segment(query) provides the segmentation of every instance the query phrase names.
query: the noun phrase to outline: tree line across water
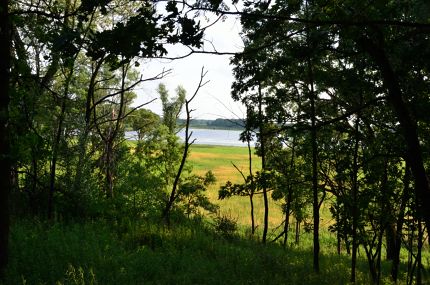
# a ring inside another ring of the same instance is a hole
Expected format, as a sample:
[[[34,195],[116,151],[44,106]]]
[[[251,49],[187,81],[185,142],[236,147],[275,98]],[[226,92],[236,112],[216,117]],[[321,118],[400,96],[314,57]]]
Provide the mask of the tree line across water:
[[[214,120],[198,119],[193,119],[190,123],[190,128],[215,129],[230,130],[243,130],[244,128],[245,123],[243,119],[228,119],[218,118]],[[179,119],[178,121],[178,125],[185,125],[185,119]]]
[[[231,54],[235,80],[232,86],[232,97],[246,106],[246,116],[241,141],[257,140],[256,151],[261,160],[261,169],[253,169],[249,150],[250,163],[246,171],[238,168],[244,183],[227,182],[220,188],[219,199],[225,199],[235,195],[249,198],[251,233],[255,232],[253,199],[260,194],[264,201],[264,219],[261,242],[268,243],[269,197],[283,202],[284,220],[276,240],[286,245],[292,216],[313,232],[313,270],[320,273],[320,213],[322,207],[329,208],[334,222],[329,229],[336,234],[339,255],[344,247],[350,256],[350,280],[355,283],[358,251],[365,253],[371,280],[377,285],[381,280],[383,258],[391,261],[390,277],[395,283],[402,275],[406,282],[421,284],[429,269],[425,261],[430,223],[429,148],[429,115],[430,2],[424,0],[402,1],[329,1],[307,0],[245,1],[242,10],[230,10],[228,4],[220,1],[116,1],[65,0],[53,2],[5,1],[0,2],[0,235],[0,267],[2,271],[7,267],[10,217],[15,221],[23,217],[38,217],[51,221],[105,218],[114,220],[131,216],[135,219],[162,219],[167,227],[179,217],[192,218],[206,212],[216,212],[217,206],[204,195],[206,189],[216,180],[212,172],[201,175],[194,174],[186,159],[193,141],[191,131],[192,101],[206,81],[204,69],[195,92],[188,94],[179,86],[173,99],[162,83],[158,89],[163,109],[162,118],[143,108],[147,103],[132,108],[136,88],[148,81],[162,79],[170,70],[144,79],[137,68],[151,58],[169,58],[165,44],[186,45],[191,53]],[[204,25],[199,15],[222,17],[239,16],[242,25],[243,51],[235,53],[204,49],[205,28],[218,21]],[[185,121],[186,137],[184,145],[176,137],[179,112],[185,108]],[[135,146],[124,142],[125,125],[132,125],[140,138]],[[409,266],[399,275],[402,262]],[[407,252],[407,259],[402,259],[401,252]]]

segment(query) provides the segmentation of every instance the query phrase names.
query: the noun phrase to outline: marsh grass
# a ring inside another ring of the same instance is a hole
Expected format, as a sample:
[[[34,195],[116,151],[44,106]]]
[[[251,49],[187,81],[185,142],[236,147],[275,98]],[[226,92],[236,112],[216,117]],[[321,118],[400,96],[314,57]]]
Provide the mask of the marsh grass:
[[[227,214],[237,219],[237,223],[242,226],[250,225],[250,205],[248,197],[233,197],[223,200],[218,200],[218,191],[221,185],[223,185],[229,180],[234,183],[243,183],[243,179],[240,173],[234,168],[233,163],[247,175],[249,174],[248,149],[245,147],[219,146],[199,145],[192,145],[191,152],[189,158],[189,163],[193,166],[193,170],[198,174],[203,174],[207,171],[212,170],[217,179],[216,184],[211,186],[208,190],[207,194],[210,200],[220,206],[221,214]],[[284,218],[280,207],[280,203],[270,199],[269,204],[270,209],[269,220],[269,227],[274,228],[281,224]],[[263,227],[264,207],[262,195],[256,195],[254,199],[256,223],[257,227]],[[254,173],[261,168],[261,159],[253,153],[252,160]]]

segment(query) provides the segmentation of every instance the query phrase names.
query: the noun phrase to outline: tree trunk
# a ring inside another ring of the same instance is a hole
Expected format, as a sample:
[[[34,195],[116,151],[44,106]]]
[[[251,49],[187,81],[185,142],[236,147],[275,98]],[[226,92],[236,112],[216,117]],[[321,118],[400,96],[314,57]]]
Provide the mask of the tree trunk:
[[[296,245],[299,245],[300,239],[300,221],[296,219],[295,232],[295,241]]]
[[[382,229],[381,229],[379,234],[378,232],[378,242],[376,251],[377,257],[376,263],[375,266],[375,271],[377,272],[376,279],[376,284],[378,285],[380,284],[381,276],[381,264],[382,246],[383,234],[384,230]]]
[[[250,206],[251,226],[251,232],[253,236],[255,232],[255,226],[254,207],[253,198],[255,187],[253,176],[252,165],[252,155],[250,141],[250,137],[248,136],[247,142],[248,152],[249,170],[249,174],[251,178],[251,183],[250,196],[249,194],[250,200]]]
[[[320,249],[319,240],[319,220],[320,222],[319,208],[320,202],[318,196],[318,183],[317,160],[318,151],[317,146],[317,139],[316,118],[316,114],[315,105],[316,95],[314,89],[314,85],[312,65],[311,59],[308,56],[308,72],[310,88],[311,112],[311,132],[312,154],[312,181],[313,203],[313,268],[315,272],[319,273],[319,253]]]
[[[186,101],[186,114],[187,114],[185,134],[185,144],[183,153],[179,168],[176,175],[172,188],[169,199],[166,204],[165,208],[162,214],[162,217],[167,225],[170,226],[170,213],[174,203],[177,197],[177,189],[179,185],[179,180],[186,162],[187,157],[189,148],[192,143],[189,141],[191,137],[192,131],[189,135],[190,112],[189,107],[189,103],[190,102]]]
[[[290,184],[288,187],[288,193],[285,210],[284,232],[284,235],[283,246],[286,247],[288,238],[289,225],[290,213],[291,204],[292,192],[292,187]]]
[[[406,207],[409,199],[409,194],[410,188],[409,190],[410,177],[409,164],[407,160],[406,161],[405,170],[405,174],[403,180],[404,187],[399,212],[397,219],[395,234],[395,240],[393,257],[392,262],[391,275],[394,282],[397,282],[398,275],[398,271],[400,260],[400,254],[402,237],[402,233],[404,221]]]
[[[389,260],[393,260],[395,255],[396,249],[396,224],[394,223],[388,223],[385,230],[386,236],[386,259]]]
[[[106,179],[106,197],[109,198],[113,198],[114,193],[113,192],[113,183],[114,185],[113,179],[113,175],[112,171],[113,165],[113,141],[114,137],[112,137],[108,136],[108,139],[106,147],[106,158],[105,165],[106,169],[105,173]]]
[[[418,218],[418,238],[417,251],[416,264],[417,262],[416,283],[418,285],[422,285],[422,256],[423,236],[423,230],[422,223],[420,218]]]
[[[9,222],[9,196],[11,185],[10,177],[11,172],[10,142],[9,137],[8,127],[9,119],[9,113],[8,109],[10,100],[9,95],[10,63],[10,42],[10,27],[8,11],[9,0],[0,1],[0,87],[0,277],[3,276],[3,272],[7,265],[8,259]]]
[[[51,164],[50,173],[50,186],[48,196],[48,203],[47,216],[50,221],[53,217],[53,209],[54,203],[53,199],[55,190],[56,168],[56,166],[58,155],[58,150],[60,145],[62,130],[63,132],[63,124],[65,115],[67,91],[66,91],[64,95],[65,96],[62,100],[61,110],[58,121],[58,125],[53,143],[52,150]],[[67,83],[66,90],[67,90],[68,83]]]
[[[353,157],[353,161],[352,188],[352,247],[351,270],[351,274],[350,281],[354,283],[356,279],[356,264],[358,244],[357,238],[358,218],[358,161],[359,139],[359,126],[360,116],[358,113],[355,123],[355,128],[354,132],[355,140]]]
[[[290,174],[289,176],[288,191],[286,199],[287,199],[286,204],[285,214],[284,235],[285,233],[283,244],[284,248],[286,246],[288,238],[289,224],[290,215],[291,207],[292,193],[293,189],[292,176],[294,175],[295,169],[294,165],[295,157],[295,151],[296,137],[293,137],[291,153],[291,157],[289,170]]]
[[[170,195],[169,199],[167,202],[162,214],[163,219],[168,226],[170,226],[170,213],[174,203],[177,197],[177,188],[179,184],[180,177],[184,168],[188,154],[189,148],[195,141],[190,141],[192,134],[193,133],[189,131],[189,127],[191,118],[191,112],[194,111],[190,109],[189,105],[195,97],[199,91],[201,87],[202,87],[207,83],[203,83],[204,78],[206,74],[203,67],[202,68],[199,83],[193,95],[189,100],[185,100],[186,114],[185,138],[183,155],[177,172],[175,178]]]
[[[259,112],[259,122],[261,150],[261,158],[263,177],[263,188],[264,210],[264,224],[262,240],[263,243],[266,243],[267,237],[268,227],[268,223],[269,209],[267,191],[266,182],[264,177],[266,168],[266,155],[265,144],[264,125],[262,111],[262,99],[261,84],[259,84],[259,88],[258,90],[259,94],[258,100],[259,100],[258,104]]]
[[[384,50],[369,39],[362,37],[356,41],[371,57],[378,66],[381,73],[384,86],[388,91],[388,100],[391,104],[396,114],[401,127],[406,144],[408,157],[415,184],[415,194],[417,203],[418,213],[424,219],[427,229],[430,229],[430,207],[427,206],[430,204],[430,188],[428,178],[424,166],[421,148],[418,135],[417,127],[417,123],[413,120],[406,103],[403,98],[399,80]]]
[[[340,255],[341,253],[341,238],[339,230],[336,231],[337,245],[337,254]]]
[[[255,223],[254,210],[253,195],[255,194],[251,193],[249,197],[250,199],[250,208],[251,224],[251,234],[254,235],[255,231]]]
[[[104,57],[96,62],[93,70],[91,76],[86,95],[85,114],[85,124],[82,133],[79,137],[78,148],[78,163],[76,167],[76,174],[74,179],[73,188],[74,192],[81,190],[82,177],[85,170],[85,166],[87,165],[87,150],[88,138],[90,131],[92,108],[96,107],[91,105],[94,100],[94,95],[97,82],[96,80],[99,73],[101,67],[104,62]]]

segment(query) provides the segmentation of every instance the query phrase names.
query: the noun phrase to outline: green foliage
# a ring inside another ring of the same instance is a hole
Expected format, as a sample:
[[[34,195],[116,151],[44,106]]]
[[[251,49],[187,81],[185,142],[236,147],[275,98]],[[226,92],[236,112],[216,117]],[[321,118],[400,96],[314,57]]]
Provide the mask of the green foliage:
[[[168,129],[171,134],[176,134],[177,130],[177,120],[184,104],[186,96],[186,92],[184,88],[179,85],[176,90],[177,96],[170,100],[168,92],[164,84],[160,84],[157,91],[159,94],[162,102],[163,116],[163,123]]]
[[[203,209],[210,213],[216,213],[219,207],[210,201],[205,194],[208,186],[215,184],[216,180],[215,176],[211,171],[207,171],[204,176],[193,175],[185,178],[180,184],[178,194],[178,199],[184,206],[187,217],[198,214],[199,208]]]
[[[218,214],[214,219],[213,224],[214,229],[216,233],[222,237],[227,239],[231,239],[237,235],[238,226],[237,225],[237,221],[229,215],[222,215]]]
[[[133,284],[248,284],[348,284],[349,256],[333,254],[335,239],[324,232],[322,238],[325,250],[321,260],[321,271],[318,275],[311,272],[311,235],[304,235],[303,247],[290,247],[287,252],[276,244],[268,244],[264,246],[255,241],[240,238],[228,239],[221,238],[200,224],[191,222],[167,229],[148,221],[132,222],[119,233],[118,227],[111,222],[89,222],[81,224],[70,223],[50,225],[38,222],[21,221],[12,227],[11,259],[4,284]],[[367,264],[364,258],[359,258],[357,284],[369,284],[370,280],[367,274]],[[382,284],[393,284],[388,280],[389,264],[384,262]]]
[[[218,196],[219,199],[223,199],[228,198],[235,195],[240,196],[248,196],[252,194],[260,194],[263,188],[276,189],[277,185],[276,185],[278,174],[276,171],[266,171],[268,170],[262,172],[257,170],[255,174],[246,176],[244,184],[234,184],[230,181],[227,181],[224,186],[223,184],[220,188]]]
[[[138,140],[143,140],[146,136],[150,136],[150,133],[154,131],[155,127],[156,129],[160,123],[160,117],[156,114],[149,110],[145,109],[140,109],[133,112],[128,118],[130,122],[130,126],[132,130],[137,132],[138,136]]]

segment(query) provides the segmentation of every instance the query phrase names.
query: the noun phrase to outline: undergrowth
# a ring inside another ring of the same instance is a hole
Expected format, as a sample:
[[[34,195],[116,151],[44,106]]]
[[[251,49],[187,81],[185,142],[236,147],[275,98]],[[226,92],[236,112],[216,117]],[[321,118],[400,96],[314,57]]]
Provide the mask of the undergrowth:
[[[238,235],[229,235],[228,238],[215,232],[212,225],[201,222],[188,222],[169,228],[148,221],[115,223],[104,221],[77,223],[60,223],[51,225],[47,223],[34,221],[20,221],[13,225],[11,235],[11,258],[6,274],[6,284],[234,284],[348,284],[350,257],[323,252],[321,256],[321,274],[314,274],[312,268],[312,252],[306,237],[303,238],[303,246],[290,246],[285,249],[278,244],[271,243],[263,245],[255,239],[245,238]],[[361,257],[358,266],[358,284],[370,284],[365,259]],[[387,276],[382,283],[389,283]],[[389,266],[386,270],[388,275]]]

